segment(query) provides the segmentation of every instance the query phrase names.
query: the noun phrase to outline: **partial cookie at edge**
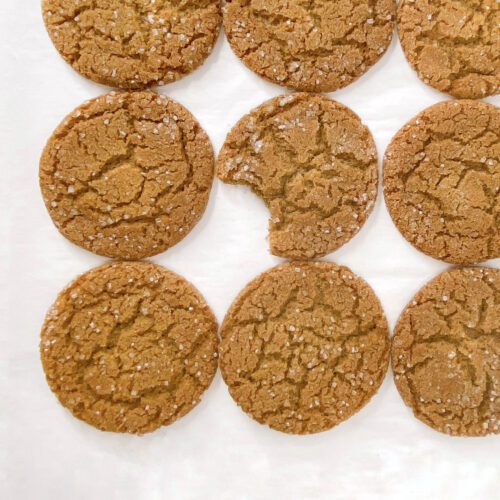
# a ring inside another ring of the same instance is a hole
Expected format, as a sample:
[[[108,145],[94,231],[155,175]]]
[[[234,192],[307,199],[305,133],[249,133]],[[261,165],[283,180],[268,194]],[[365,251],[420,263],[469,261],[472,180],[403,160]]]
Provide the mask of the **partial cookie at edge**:
[[[455,436],[478,436],[500,433],[500,340],[498,329],[500,322],[500,270],[482,267],[455,268],[443,273],[425,285],[404,310],[396,325],[392,346],[392,364],[396,385],[405,403],[411,407],[416,417],[434,429]]]
[[[475,0],[471,2],[462,2],[450,0],[429,2],[428,0],[402,0],[398,7],[398,33],[405,56],[422,81],[435,88],[459,98],[481,98],[499,93],[500,88],[500,8],[497,0]]]
[[[108,0],[97,4],[92,0],[42,0],[43,16],[47,30],[56,48],[64,59],[77,71],[86,77],[104,85],[132,90],[142,89],[175,81],[190,73],[202,64],[211,52],[218,36],[222,18],[219,0],[205,0],[201,2],[183,2],[182,6],[174,7],[171,2],[161,2]]]
[[[379,60],[391,41],[396,13],[396,1],[388,0],[332,2],[328,1],[309,2],[275,0],[252,2],[245,0],[225,0],[223,10],[224,25],[230,45],[235,53],[252,71],[274,83],[301,91],[330,92],[346,86],[357,79]]]
[[[406,239],[421,251],[433,257],[447,262],[461,264],[479,262],[500,256],[500,110],[492,105],[480,101],[443,101],[421,112],[397,133],[386,150],[383,172],[383,183],[386,205],[395,224]]]

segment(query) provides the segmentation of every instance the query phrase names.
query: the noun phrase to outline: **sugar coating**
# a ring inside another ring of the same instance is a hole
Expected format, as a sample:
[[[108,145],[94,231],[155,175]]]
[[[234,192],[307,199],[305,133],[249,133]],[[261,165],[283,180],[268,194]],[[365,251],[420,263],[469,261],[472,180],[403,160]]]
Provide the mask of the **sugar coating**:
[[[66,118],[49,139],[40,161],[40,185],[47,209],[60,232],[71,241],[95,253],[113,258],[138,259],[165,251],[185,237],[201,218],[207,204],[213,180],[214,157],[209,138],[193,116],[182,106],[171,99],[151,92],[111,93],[83,104]]]
[[[224,26],[232,49],[249,68],[261,76],[277,84],[298,90],[317,92],[330,92],[350,84],[364,73],[379,60],[391,41],[396,11],[396,2],[392,0],[345,0],[341,2],[326,0],[307,1],[297,0],[225,0],[223,10]]]
[[[267,271],[247,285],[229,309],[221,329],[220,362],[222,373],[231,395],[240,407],[257,421],[279,431],[297,434],[305,434],[325,431],[347,419],[364,406],[376,392],[387,372],[389,353],[389,331],[381,305],[369,286],[347,268],[324,262],[292,262]]]
[[[101,430],[142,434],[172,423],[190,411],[199,401],[202,394],[209,386],[217,369],[217,321],[200,293],[183,278],[159,266],[141,262],[123,262],[110,264],[94,269],[78,278],[61,293],[47,315],[41,334],[40,352],[47,381],[61,403],[78,418]]]
[[[438,431],[455,436],[480,436],[500,433],[500,270],[483,267],[456,268],[441,274],[422,288],[403,312],[396,326],[392,346],[392,364],[396,384],[405,403],[411,407],[416,417]]]
[[[468,100],[443,102],[426,109],[402,128],[395,136],[388,147],[384,158],[383,181],[385,200],[392,219],[405,238],[423,252],[435,258],[458,264],[475,263],[500,256],[500,110],[491,104]]]
[[[46,27],[54,45],[67,62],[83,75],[101,84],[126,89],[140,89],[172,82],[188,74],[202,64],[212,50],[218,35],[221,22],[220,4],[218,0],[186,1],[154,0],[42,0],[43,15]]]
[[[228,135],[217,160],[217,176],[225,182],[248,185],[267,205],[271,213],[269,224],[271,253],[293,259],[308,259],[324,255],[335,250],[351,239],[361,228],[371,211],[377,196],[378,170],[376,149],[370,131],[350,109],[324,96],[304,93],[297,93],[277,97],[266,102],[241,119]]]
[[[498,0],[469,0],[465,2],[457,0],[402,0],[398,7],[398,32],[404,52],[411,65],[417,72],[421,80],[435,88],[459,98],[481,98],[498,93],[500,88],[500,5]]]

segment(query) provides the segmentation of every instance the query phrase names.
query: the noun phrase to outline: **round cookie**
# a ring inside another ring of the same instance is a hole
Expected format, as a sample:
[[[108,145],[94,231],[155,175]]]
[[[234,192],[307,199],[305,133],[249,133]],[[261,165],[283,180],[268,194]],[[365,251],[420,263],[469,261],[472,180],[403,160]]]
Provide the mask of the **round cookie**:
[[[243,410],[259,422],[279,431],[296,434],[307,434],[325,431],[347,419],[363,407],[377,391],[387,371],[389,356],[389,335],[387,323],[379,301],[370,287],[347,268],[324,262],[296,263],[278,266],[262,274],[246,286],[228,311],[221,329],[220,358],[221,371],[232,397]]]
[[[316,92],[330,92],[346,86],[357,79],[379,60],[391,41],[396,13],[396,2],[392,0],[345,0],[341,2],[326,0],[305,1],[301,0],[225,0],[223,8],[224,25],[230,45],[237,56],[253,71],[271,82],[297,90]]]
[[[42,0],[43,16],[50,38],[61,55],[74,69],[86,77],[104,85],[126,89],[141,89],[156,85],[163,85],[177,80],[190,73],[204,62],[212,50],[220,30],[221,16],[219,0],[187,1],[180,2],[169,0],[152,1],[147,0]]]
[[[398,33],[405,56],[421,80],[435,88],[459,98],[481,98],[498,93],[500,88],[500,9],[498,0],[471,0],[466,2],[458,0],[401,0],[398,9]]]
[[[172,423],[186,414],[198,403],[202,394],[209,386],[217,370],[217,321],[201,294],[183,278],[159,266],[142,262],[123,262],[108,264],[90,271],[78,278],[61,293],[47,315],[41,334],[40,350],[44,370],[50,387],[61,403],[78,418],[101,430],[142,434]]]
[[[275,255],[293,259],[308,259],[324,255],[335,250],[351,239],[359,230],[372,210],[377,194],[378,170],[376,148],[370,131],[350,109],[324,96],[304,93],[296,93],[277,97],[266,102],[241,119],[228,135],[217,161],[217,176],[225,182],[248,185],[267,205],[271,213],[269,224],[271,252]]]
[[[407,124],[395,135],[386,152],[384,162],[383,186],[387,207],[394,222],[405,238],[417,248],[432,257],[453,263],[462,264],[478,262],[500,256],[500,110],[495,106],[481,102],[464,100],[443,102],[426,109]]]
[[[46,206],[55,224],[64,236],[78,245],[100,255],[114,258],[137,259],[161,253],[183,239],[197,223],[206,208],[213,180],[214,158],[209,138],[194,117],[182,106],[169,98],[149,92],[111,93],[85,103],[68,116],[56,130],[48,142],[40,160],[40,185]]]
[[[455,436],[478,436],[500,433],[500,340],[498,328],[500,324],[500,270],[483,267],[454,268],[438,276],[422,288],[403,312],[397,324],[393,339],[391,356],[396,385],[405,403],[411,407],[416,417],[436,430]]]

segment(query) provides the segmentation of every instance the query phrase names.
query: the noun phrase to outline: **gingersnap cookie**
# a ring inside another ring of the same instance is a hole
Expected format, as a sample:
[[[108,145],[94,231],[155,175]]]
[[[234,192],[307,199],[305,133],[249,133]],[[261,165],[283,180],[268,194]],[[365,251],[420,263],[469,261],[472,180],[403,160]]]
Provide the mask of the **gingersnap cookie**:
[[[341,2],[322,0],[304,2],[300,0],[225,0],[223,8],[224,25],[230,45],[237,56],[254,72],[272,82],[297,90],[317,92],[330,92],[346,86],[362,75],[379,60],[391,41],[396,11],[396,2],[392,0],[348,0]]]
[[[169,98],[149,92],[112,93],[87,102],[70,114],[56,130],[48,142],[40,161],[40,185],[47,209],[60,232],[71,241],[97,254],[114,258],[138,259],[165,251],[185,237],[200,219],[206,207],[213,180],[214,158],[210,142],[206,134],[194,117],[182,106]]]
[[[296,434],[305,434],[325,431],[347,419],[363,407],[377,391],[386,373],[389,355],[389,336],[387,323],[380,302],[370,287],[347,268],[324,262],[296,263],[278,266],[264,273],[247,285],[229,309],[221,329],[220,360],[222,374],[232,397],[241,408],[257,421],[279,431]]]
[[[392,344],[392,364],[397,387],[405,403],[411,407],[416,417],[436,430],[452,435],[477,436],[500,433],[500,274],[500,270],[483,267],[470,267],[453,269],[443,273],[431,281],[422,288],[403,312],[396,327]]]
[[[278,96],[266,102],[241,119],[228,135],[217,161],[217,175],[223,182],[248,185],[267,205],[271,213],[269,224],[271,252],[275,255],[293,259],[308,259],[324,255],[335,250],[351,239],[359,230],[372,210],[377,194],[378,170],[376,149],[370,131],[350,109],[324,96],[303,93]]]
[[[478,262],[493,258],[500,257],[500,112],[497,107],[481,102],[466,100],[443,102],[427,108],[407,124],[395,135],[385,154],[383,183],[386,205],[395,224],[406,239],[424,253],[447,262],[462,264]]]
[[[61,293],[47,315],[41,334],[41,358],[49,386],[62,404],[78,418],[101,430],[142,434],[172,423],[192,410],[212,381],[217,369],[217,321],[201,294],[183,278],[159,266],[143,262],[123,262],[104,265],[79,277]]]
[[[398,9],[398,33],[405,56],[421,80],[435,88],[459,98],[481,98],[498,93],[500,88],[500,10],[498,0],[472,0],[467,2],[456,0],[401,0]]]
[[[163,85],[177,80],[190,73],[202,64],[211,52],[218,36],[221,20],[219,0],[187,1],[180,2],[169,0],[152,1],[147,0],[42,0],[43,17],[49,36],[62,57],[77,71],[84,76],[101,84],[126,89],[141,89],[155,85]]]

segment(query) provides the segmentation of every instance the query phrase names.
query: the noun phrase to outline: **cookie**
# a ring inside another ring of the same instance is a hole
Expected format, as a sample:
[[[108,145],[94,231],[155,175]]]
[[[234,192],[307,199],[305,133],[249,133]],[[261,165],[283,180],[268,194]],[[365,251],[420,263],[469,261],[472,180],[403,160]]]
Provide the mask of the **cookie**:
[[[221,22],[221,16],[219,0],[188,1],[112,0],[42,0],[43,17],[50,38],[61,55],[74,69],[84,76],[101,84],[124,89],[142,89],[175,81],[190,73],[202,64],[211,52],[218,36]]]
[[[271,252],[275,255],[292,259],[308,259],[324,255],[335,250],[351,239],[359,230],[372,210],[377,194],[378,170],[376,149],[370,131],[350,109],[324,96],[303,93],[280,96],[266,102],[241,119],[230,132],[217,160],[217,175],[223,182],[248,185],[267,205],[271,213],[269,225]]]
[[[383,183],[386,205],[394,222],[404,237],[421,251],[437,259],[452,263],[463,264],[478,262],[493,258],[500,257],[500,111],[496,106],[476,101],[465,100],[443,102],[426,109],[402,128],[395,136],[387,149],[384,161]]]
[[[257,421],[279,431],[296,434],[316,433],[327,430],[349,418],[364,406],[376,392],[386,373],[389,357],[389,336],[387,323],[380,302],[369,286],[347,268],[324,262],[299,263],[295,262],[276,267],[264,273],[247,285],[229,309],[221,329],[220,362],[222,374],[232,397],[241,408]]]
[[[113,258],[138,259],[157,254],[171,247],[185,237],[196,224],[206,208],[213,180],[214,158],[209,138],[194,117],[182,106],[169,98],[149,92],[112,93],[85,103],[68,116],[52,135],[42,155],[40,165],[40,185],[47,208],[55,224],[64,236],[78,245],[97,254]]]
[[[498,93],[500,88],[500,12],[498,0],[471,0],[466,2],[458,0],[401,0],[398,9],[398,33],[405,56],[421,80],[435,88],[458,98],[481,98]]]
[[[224,27],[230,44],[236,55],[254,72],[273,83],[297,90],[316,92],[330,92],[346,86],[357,79],[379,60],[391,41],[396,13],[396,2],[392,0],[346,0],[342,2],[334,2],[327,0],[310,1],[296,0],[225,0],[223,8]]]
[[[392,344],[392,365],[397,387],[404,401],[413,411],[416,417],[434,429],[455,436],[478,436],[500,433],[500,338],[499,334],[500,316],[500,270],[483,267],[470,267],[453,269],[443,273],[424,286],[405,309],[397,323]]]
[[[101,430],[142,434],[174,422],[189,412],[199,401],[201,396],[211,383],[217,368],[217,321],[201,294],[183,278],[159,266],[142,262],[123,262],[108,264],[90,271],[78,278],[61,293],[47,315],[41,334],[41,356],[48,383],[62,405],[69,409],[76,417]]]

